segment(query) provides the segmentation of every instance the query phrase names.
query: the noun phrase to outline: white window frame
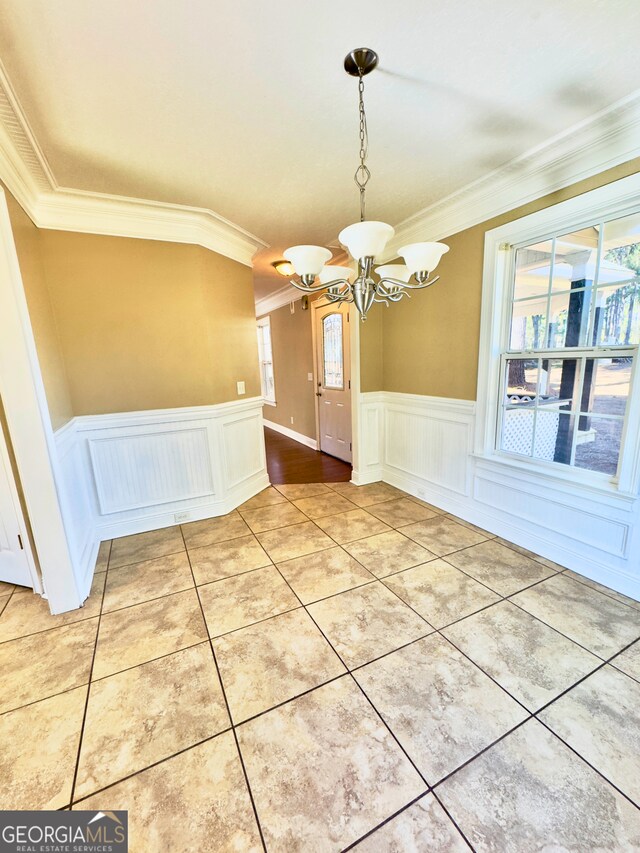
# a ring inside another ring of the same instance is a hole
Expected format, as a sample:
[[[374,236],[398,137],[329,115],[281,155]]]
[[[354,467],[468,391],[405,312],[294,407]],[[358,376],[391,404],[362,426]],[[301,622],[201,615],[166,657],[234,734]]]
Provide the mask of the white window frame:
[[[276,406],[275,371],[273,357],[273,342],[271,334],[270,316],[266,316],[257,321],[258,349],[261,387],[264,404]],[[266,382],[265,384],[264,368],[265,364],[271,364],[273,375],[273,397],[268,397],[265,392]],[[268,326],[270,333],[269,338],[270,342],[271,356],[271,361],[263,360],[263,349],[264,351],[263,336],[261,329]]]
[[[640,488],[640,370],[635,359],[622,438],[618,475],[614,478],[601,473],[529,457],[522,457],[498,449],[500,433],[503,353],[508,346],[511,317],[515,250],[519,247],[592,225],[604,219],[619,218],[640,212],[640,174],[635,174],[508,223],[485,233],[485,242],[477,399],[477,413],[474,451],[477,457],[493,461],[506,468],[539,473],[556,480],[585,486],[592,490],[636,497]],[[561,350],[564,356],[582,352],[584,348],[569,348]],[[631,349],[619,346],[615,351]],[[600,348],[611,353],[612,348]],[[548,353],[559,355],[559,350]]]

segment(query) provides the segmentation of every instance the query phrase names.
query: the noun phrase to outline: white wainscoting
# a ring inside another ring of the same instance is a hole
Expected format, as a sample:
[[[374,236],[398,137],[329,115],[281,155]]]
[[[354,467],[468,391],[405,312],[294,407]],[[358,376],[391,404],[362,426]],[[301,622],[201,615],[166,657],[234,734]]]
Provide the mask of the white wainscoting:
[[[269,484],[265,457],[261,397],[210,406],[77,417],[55,433],[63,479],[61,486],[66,527],[82,587],[88,594],[99,541],[227,513]]]
[[[640,600],[640,499],[605,487],[598,489],[554,476],[531,471],[524,465],[507,460],[474,456],[475,402],[384,392],[360,394],[358,443],[358,459],[352,480],[359,484],[383,480],[526,548],[621,592]]]

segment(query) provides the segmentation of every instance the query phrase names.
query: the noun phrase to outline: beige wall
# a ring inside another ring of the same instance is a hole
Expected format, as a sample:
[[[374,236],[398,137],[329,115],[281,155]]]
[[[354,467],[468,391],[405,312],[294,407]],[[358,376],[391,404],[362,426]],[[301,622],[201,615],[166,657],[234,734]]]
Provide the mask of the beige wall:
[[[42,249],[39,231],[10,193],[5,190],[11,223],[40,366],[51,419],[55,429],[69,421],[73,414],[63,355],[49,292],[46,283],[42,259]]]
[[[485,232],[500,225],[639,171],[640,158],[625,164],[444,239],[451,251],[444,256],[438,268],[441,279],[435,286],[382,312],[382,331],[367,320],[361,329],[361,347],[363,391],[382,390],[474,400],[476,395],[484,241]],[[383,352],[382,372],[377,366],[371,369],[363,363],[371,352],[377,353],[380,348]]]
[[[295,313],[291,314],[289,304],[270,313],[276,398],[276,407],[265,405],[263,413],[265,418],[314,439],[316,438],[314,384],[308,380],[308,374],[313,372],[312,315],[311,307],[303,311],[300,299],[294,303]]]
[[[360,392],[383,390],[383,358],[384,336],[384,315],[390,310],[381,304],[374,304],[368,313],[366,321],[360,323]]]
[[[245,380],[247,397],[260,395],[251,269],[197,246],[57,231],[40,231],[44,268],[65,361],[73,414],[79,415],[204,405],[237,399],[236,380]]]

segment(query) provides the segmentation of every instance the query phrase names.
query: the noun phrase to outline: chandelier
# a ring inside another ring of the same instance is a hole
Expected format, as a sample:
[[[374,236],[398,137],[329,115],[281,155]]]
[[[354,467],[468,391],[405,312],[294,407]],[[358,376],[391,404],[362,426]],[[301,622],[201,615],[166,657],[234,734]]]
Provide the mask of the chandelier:
[[[360,48],[349,53],[344,61],[345,72],[358,78],[360,161],[354,177],[360,195],[360,221],[344,228],[339,235],[339,240],[357,264],[357,275],[351,268],[326,264],[332,257],[332,252],[323,246],[301,245],[288,248],[282,256],[290,262],[299,280],[291,279],[290,283],[299,290],[309,293],[325,290],[329,302],[354,302],[363,322],[374,301],[388,305],[410,295],[409,291],[427,288],[436,282],[440,276],[429,278],[449,246],[439,242],[422,242],[410,244],[398,249],[398,255],[403,258],[405,264],[389,264],[375,268],[377,280],[372,277],[376,257],[383,254],[387,244],[395,232],[393,227],[383,222],[365,220],[365,202],[366,186],[372,174],[367,166],[368,140],[367,122],[364,104],[364,77],[378,65],[378,55],[370,48]]]

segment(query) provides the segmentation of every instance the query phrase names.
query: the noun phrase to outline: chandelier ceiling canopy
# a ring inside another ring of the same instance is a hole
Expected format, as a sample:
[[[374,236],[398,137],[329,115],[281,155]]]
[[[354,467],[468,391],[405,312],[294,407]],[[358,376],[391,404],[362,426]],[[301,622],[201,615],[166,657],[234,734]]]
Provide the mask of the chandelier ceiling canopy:
[[[446,244],[438,242],[422,242],[410,244],[397,250],[405,263],[401,265],[389,264],[374,268],[376,257],[383,255],[387,244],[395,232],[392,226],[382,222],[365,220],[366,186],[371,176],[367,163],[368,145],[367,121],[364,103],[364,77],[378,65],[378,55],[370,48],[359,48],[348,54],[344,61],[345,72],[358,79],[359,138],[360,143],[359,164],[353,177],[359,190],[360,206],[360,221],[346,227],[339,233],[339,240],[357,264],[357,273],[346,267],[328,265],[333,253],[325,247],[304,245],[288,248],[282,255],[289,261],[299,280],[291,279],[291,284],[306,294],[326,289],[326,296],[332,302],[353,302],[364,321],[374,301],[388,305],[410,295],[411,290],[425,289],[435,283],[440,277],[428,278],[449,248]]]

